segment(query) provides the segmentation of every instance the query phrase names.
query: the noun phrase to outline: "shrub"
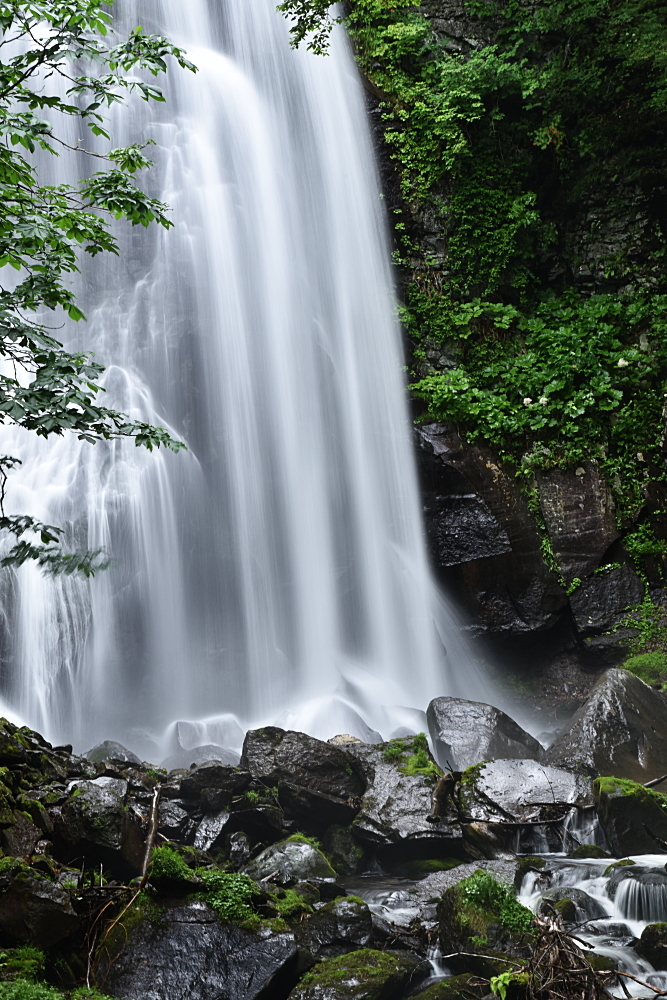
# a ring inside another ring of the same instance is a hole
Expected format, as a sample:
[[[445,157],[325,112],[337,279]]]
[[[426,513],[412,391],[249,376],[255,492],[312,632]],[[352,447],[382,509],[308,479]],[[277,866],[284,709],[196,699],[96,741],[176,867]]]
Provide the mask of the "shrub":
[[[663,678],[667,681],[667,654],[659,652],[651,652],[629,657],[623,664],[623,668],[637,676],[646,683],[651,684]]]
[[[162,879],[179,880],[177,881],[188,880],[192,878],[192,872],[178,852],[166,845],[152,849],[151,878],[157,880]]]

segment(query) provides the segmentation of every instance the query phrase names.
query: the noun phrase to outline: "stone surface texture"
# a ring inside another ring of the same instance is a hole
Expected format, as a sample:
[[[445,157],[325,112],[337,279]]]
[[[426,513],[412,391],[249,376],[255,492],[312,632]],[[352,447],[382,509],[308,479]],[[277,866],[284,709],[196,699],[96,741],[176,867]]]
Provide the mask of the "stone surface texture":
[[[280,986],[288,984],[296,969],[297,947],[292,932],[274,932],[267,928],[252,932],[221,923],[216,913],[204,904],[194,902],[164,910],[161,919],[154,921],[144,920],[130,931],[127,941],[112,963],[98,973],[106,991],[122,1000],[264,1000],[287,994]]]
[[[544,754],[543,762],[559,767],[584,769],[591,775],[609,775],[644,782],[660,776],[664,773],[667,759],[667,695],[652,689],[637,677],[624,670],[613,668],[605,672],[590,692],[590,696]]]
[[[539,759],[543,753],[541,744],[502,711],[488,704],[450,697],[439,697],[430,702],[427,712],[427,720],[437,759],[443,769],[461,770],[485,760],[516,758]]]

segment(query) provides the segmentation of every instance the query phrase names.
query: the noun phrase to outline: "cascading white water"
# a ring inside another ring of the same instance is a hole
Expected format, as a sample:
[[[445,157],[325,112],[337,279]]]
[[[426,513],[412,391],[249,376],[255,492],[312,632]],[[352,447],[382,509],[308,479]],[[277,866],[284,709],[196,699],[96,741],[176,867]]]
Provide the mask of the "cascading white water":
[[[69,438],[45,443],[21,432],[3,431],[1,451],[22,457],[24,465],[12,479],[8,507],[68,526],[73,544],[109,550],[115,564],[93,581],[47,579],[30,565],[4,579],[3,695],[9,710],[53,738],[83,745],[105,737],[124,740],[154,759],[159,735],[176,719],[207,720],[194,729],[196,741],[238,743],[239,726],[271,721],[326,737],[345,730],[364,736],[367,724],[387,737],[401,725],[413,730],[430,697],[444,693],[483,698],[483,687],[432,584],[424,549],[382,211],[359,80],[343,33],[337,33],[327,59],[290,49],[286,25],[271,0],[121,0],[117,11],[123,26],[163,31],[188,50],[200,73],[170,72],[166,105],[137,104],[112,120],[114,145],[150,138],[155,140],[151,190],[172,206],[176,229],[169,233],[120,230],[121,258],[87,265],[77,289],[89,323],[63,331],[68,346],[90,347],[107,366],[105,402],[146,420],[164,423],[188,444],[186,454],[148,454],[126,442],[93,446]],[[89,165],[74,157],[45,168],[78,177]]]

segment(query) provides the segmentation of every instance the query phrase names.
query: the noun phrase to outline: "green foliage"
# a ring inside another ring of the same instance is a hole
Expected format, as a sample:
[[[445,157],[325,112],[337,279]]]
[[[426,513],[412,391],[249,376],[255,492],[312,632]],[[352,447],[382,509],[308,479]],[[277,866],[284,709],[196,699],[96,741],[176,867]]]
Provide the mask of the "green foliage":
[[[596,778],[593,783],[595,797],[597,801],[604,796],[625,796],[634,799],[637,803],[645,805],[655,805],[663,810],[667,810],[667,795],[651,788],[647,788],[642,784],[626,779],[605,776]]]
[[[72,991],[61,991],[53,987],[21,979],[10,982],[0,982],[0,1000],[113,1000],[93,987],[81,987]]]
[[[193,873],[177,851],[165,845],[153,848],[151,859],[150,877],[155,880],[166,879],[177,881],[192,879]]]
[[[224,922],[242,925],[248,929],[259,926],[260,920],[252,906],[252,901],[259,893],[257,886],[248,876],[236,873],[224,873],[216,869],[197,868],[196,874],[205,886],[205,893],[203,897],[208,905],[215,910]]]
[[[244,794],[244,798],[246,802],[250,805],[256,805],[259,801],[261,797],[259,791],[253,790],[247,790]]]
[[[30,314],[51,310],[78,321],[84,318],[66,281],[78,268],[81,254],[118,253],[117,242],[109,226],[110,220],[124,218],[134,225],[171,227],[166,206],[143,192],[134,181],[135,172],[151,166],[138,144],[101,153],[88,149],[83,138],[75,148],[92,156],[91,165],[103,167],[77,184],[41,185],[34,159],[25,156],[39,150],[55,155],[71,148],[58,132],[56,123],[76,118],[81,132],[110,141],[102,109],[123,102],[125,95],[135,92],[146,100],[163,101],[161,90],[143,77],[162,74],[171,58],[182,67],[195,70],[181,51],[163,38],[135,29],[127,39],[114,39],[109,5],[97,0],[14,0],[0,5],[0,32],[4,48],[0,63],[0,268],[11,267],[15,277],[0,285],[0,423],[13,424],[45,437],[70,431],[89,442],[128,436],[147,449],[164,446],[177,450],[183,446],[164,431],[103,406],[97,401],[102,366],[85,353],[70,353]],[[6,516],[3,509],[6,477],[19,461],[7,455],[0,460],[0,530],[17,540],[0,562],[1,566],[16,566],[33,559],[49,573],[83,572],[88,576],[107,565],[101,553],[61,552],[62,529],[25,516]],[[60,95],[50,81],[69,80],[68,92]],[[88,76],[83,68],[95,66],[97,73]]]
[[[313,908],[293,889],[286,889],[282,898],[273,897],[272,901],[274,906],[280,917],[287,918],[297,916],[301,914],[313,912]]]
[[[655,478],[666,479],[660,457],[662,393],[667,375],[667,295],[624,301],[613,295],[594,295],[584,301],[565,294],[549,297],[535,306],[532,315],[519,317],[513,324],[512,337],[488,336],[488,331],[467,329],[460,341],[459,365],[445,372],[425,377],[412,388],[428,404],[428,416],[465,425],[468,439],[495,445],[502,458],[518,463],[522,471],[530,474],[534,468],[563,467],[596,458],[612,480],[621,479],[620,498],[629,512],[642,506],[641,469],[653,462]],[[648,349],[642,349],[640,339],[649,329]],[[648,542],[639,528],[644,545]]]
[[[300,832],[296,832],[288,837],[286,842],[307,844],[319,851],[323,854],[323,847],[321,842],[316,838],[308,836]]]
[[[515,937],[520,937],[528,933],[532,926],[533,913],[517,901],[511,888],[497,881],[491,873],[478,870],[473,875],[459,883],[456,888],[457,894],[464,908],[468,907],[494,916],[505,931]]]
[[[31,871],[30,867],[22,859],[10,856],[4,856],[0,858],[0,875],[15,876],[21,874],[25,874]]]
[[[490,979],[490,987],[493,994],[500,996],[501,1000],[506,1000],[508,990],[511,985],[515,985],[525,987],[528,983],[528,974],[525,972],[516,972],[506,971]]]
[[[341,18],[331,15],[331,9],[334,5],[335,0],[285,0],[276,8],[289,17],[293,25],[290,32],[292,37],[292,44],[295,48],[303,41],[307,39],[307,48],[319,54],[323,54],[327,51],[329,35],[334,24],[340,22]]]
[[[30,946],[24,946],[0,953],[0,966],[2,970],[3,978],[20,979],[31,982],[35,982],[43,978],[45,967],[45,955],[41,950]]]
[[[401,772],[407,776],[419,775],[433,779],[439,777],[442,772],[429,756],[427,737],[423,732],[412,737],[398,738],[390,741],[384,745],[382,750],[383,758],[389,763],[397,764]]]
[[[632,656],[626,659],[622,666],[626,670],[636,675],[647,684],[652,684],[662,680],[667,681],[667,655],[663,652],[654,652]]]
[[[667,387],[665,216],[651,207],[634,238],[600,239],[600,194],[621,219],[637,192],[660,191],[666,182],[664,112],[667,102],[667,23],[659,0],[560,0],[527,5],[514,0],[465,0],[471,20],[494,43],[452,52],[449,37],[433,24],[431,8],[400,0],[349,0],[346,19],[361,69],[383,101],[385,137],[399,175],[404,201],[395,211],[396,261],[409,279],[401,314],[420,366],[413,390],[425,403],[425,418],[453,422],[468,439],[491,445],[522,474],[598,461],[614,489],[623,525],[644,505],[647,480],[667,481],[660,446],[663,398]],[[282,6],[294,19],[295,44],[313,29],[327,35],[331,5],[322,0],[294,0]],[[632,534],[634,553],[660,555],[667,551],[646,526]],[[448,367],[428,368],[427,347],[445,343]],[[545,535],[544,558],[553,567],[554,559]],[[603,288],[624,288],[623,295],[602,293]]]

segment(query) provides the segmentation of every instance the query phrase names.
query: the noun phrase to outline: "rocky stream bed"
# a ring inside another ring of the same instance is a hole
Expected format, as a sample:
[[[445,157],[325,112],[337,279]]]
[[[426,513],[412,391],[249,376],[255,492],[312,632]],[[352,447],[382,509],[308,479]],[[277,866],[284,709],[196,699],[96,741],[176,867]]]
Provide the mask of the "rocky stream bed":
[[[667,796],[659,790],[667,754],[667,698],[625,671],[609,670],[583,705],[547,751],[504,713],[490,706],[439,697],[427,709],[429,732],[370,745],[345,734],[326,742],[273,727],[247,732],[240,761],[222,747],[192,750],[193,766],[168,770],[143,762],[117,743],[104,743],[80,757],[4,720],[0,729],[0,994],[10,1000],[48,1000],[105,995],[127,1000],[360,1000],[521,998],[555,996],[544,984],[544,961],[574,963],[562,996],[657,995],[667,986]]]

